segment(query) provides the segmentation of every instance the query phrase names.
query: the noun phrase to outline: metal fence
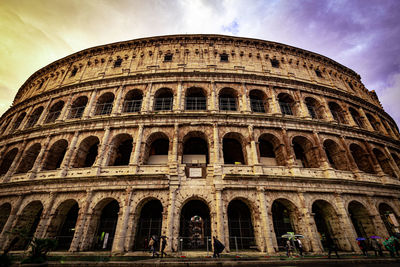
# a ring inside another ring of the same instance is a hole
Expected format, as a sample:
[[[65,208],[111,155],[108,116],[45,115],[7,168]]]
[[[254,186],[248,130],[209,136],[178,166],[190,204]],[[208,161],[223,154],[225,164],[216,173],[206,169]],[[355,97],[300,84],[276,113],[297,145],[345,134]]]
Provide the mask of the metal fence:
[[[113,105],[113,103],[105,103],[101,104],[97,104],[96,107],[95,115],[109,115],[111,113]]]
[[[250,99],[251,107],[252,111],[254,112],[265,113],[265,102],[263,100],[255,99]]]
[[[157,111],[168,110],[172,110],[173,98],[169,97],[164,97],[166,98],[155,98],[154,110]]]
[[[280,108],[283,115],[293,115],[292,109],[290,104],[285,102],[279,102]]]
[[[225,111],[236,111],[237,109],[236,102],[236,98],[230,97],[220,97],[219,100],[219,109]]]
[[[55,122],[57,118],[58,118],[61,112],[62,111],[56,111],[48,113],[48,115],[46,119],[45,123],[50,123]]]
[[[206,98],[204,97],[186,97],[186,104],[185,109],[188,110],[206,110]]]
[[[129,101],[125,101],[124,104],[123,112],[127,113],[131,113],[138,112],[141,110],[142,102],[142,100],[127,100]]]
[[[70,117],[70,119],[74,119],[81,118],[84,112],[85,108],[85,106],[81,106],[79,107],[75,107],[70,109],[69,119]]]

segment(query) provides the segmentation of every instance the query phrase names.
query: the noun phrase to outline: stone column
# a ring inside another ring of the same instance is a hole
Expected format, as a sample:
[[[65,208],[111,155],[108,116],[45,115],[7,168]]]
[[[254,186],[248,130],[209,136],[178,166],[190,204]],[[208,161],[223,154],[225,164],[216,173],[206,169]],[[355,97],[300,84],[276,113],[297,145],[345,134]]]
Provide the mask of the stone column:
[[[179,81],[177,89],[177,92],[176,101],[174,101],[173,110],[181,112],[180,111],[184,110],[184,108],[182,104],[182,92],[183,90],[182,81]]]
[[[221,160],[220,152],[221,150],[220,146],[219,133],[218,124],[214,124],[213,127],[213,136],[214,148],[213,146],[214,152],[214,164],[222,164],[223,162],[223,160]]]
[[[179,237],[174,236],[174,221],[175,213],[176,195],[178,188],[178,186],[174,185],[175,186],[170,186],[169,197],[169,204],[167,210],[168,210],[167,219],[166,236],[170,238],[167,239],[168,244],[167,247],[168,251],[173,251],[171,250],[177,251],[178,242],[177,238]]]
[[[349,125],[355,127],[359,127],[358,125],[355,121],[349,110],[348,106],[345,106],[345,109],[343,109],[343,113],[347,119],[349,123]]]
[[[73,159],[73,155],[76,156],[76,150],[77,152],[76,145],[80,132],[78,131],[76,131],[73,136],[71,142],[67,151],[66,152],[62,162],[60,166],[61,168],[61,172],[60,176],[63,177],[65,177],[70,166],[71,159]]]
[[[12,129],[15,122],[19,115],[20,114],[15,113],[9,123],[6,127],[6,129],[4,131],[3,135],[5,135],[10,134],[12,130],[10,129]]]
[[[368,130],[373,132],[374,131],[375,131],[366,115],[366,113],[365,113],[363,108],[359,107],[358,109],[363,120],[363,122],[365,126]]]
[[[14,174],[21,160],[26,147],[27,142],[26,139],[25,139],[19,149],[17,154],[14,159],[9,169],[5,175],[4,174],[3,182],[8,182],[13,174]]]
[[[348,161],[350,166],[349,167],[350,171],[352,171],[356,178],[356,179],[360,179],[360,170],[359,170],[357,165],[353,157],[345,139],[342,135],[339,140],[342,144],[342,145],[346,152],[346,157],[347,155]]]
[[[300,117],[304,118],[311,119],[311,117],[306,106],[301,94],[300,90],[296,90],[295,92],[298,99],[296,102],[298,103],[300,113]]]
[[[96,162],[93,166],[96,167],[98,167],[98,174],[100,174],[100,168],[103,167],[104,164],[108,157],[107,153],[105,152],[107,151],[110,144],[109,145],[109,141],[110,131],[111,131],[109,126],[108,125],[105,129],[104,136],[103,136],[100,148],[98,152],[98,154]]]
[[[286,152],[287,157],[286,160],[288,167],[293,167],[296,158],[294,152],[293,148],[289,141],[289,139],[287,135],[286,129],[284,128],[282,128],[281,131],[282,131],[282,135]]]
[[[400,176],[400,170],[392,156],[387,146],[384,146],[384,148],[386,155],[389,160],[391,166],[395,173],[396,173],[398,179]]]
[[[172,153],[171,153],[169,161],[172,163],[176,163],[180,162],[180,159],[178,159],[178,154],[179,136],[179,125],[180,124],[176,123],[174,125],[174,133],[172,143]]]
[[[389,236],[389,234],[377,208],[375,205],[374,201],[373,201],[371,196],[367,196],[367,201],[369,205],[368,204],[368,209],[370,213],[370,217],[373,222],[373,224],[375,227],[376,233],[378,236],[385,237]]]
[[[30,179],[34,179],[36,176],[36,174],[43,166],[42,167],[44,156],[48,154],[48,149],[47,149],[51,138],[48,136],[45,141],[42,145],[41,149],[38,155],[32,168],[29,172],[29,175]]]
[[[121,212],[123,210],[122,214],[119,214],[118,221],[116,228],[113,245],[112,248],[112,252],[115,252],[120,253],[126,251],[128,251],[124,247],[125,241],[126,239],[129,220],[131,209],[131,204],[134,191],[133,191],[131,187],[128,187],[126,191],[126,199],[124,205],[124,207],[121,207],[120,210]]]
[[[130,164],[128,165],[139,165],[139,160],[141,147],[143,135],[143,128],[144,128],[143,124],[139,124],[137,132],[136,141],[135,146],[134,153],[132,153],[130,160]]]
[[[225,236],[224,221],[224,208],[222,196],[222,189],[216,187],[215,191],[215,195],[216,207],[215,205],[216,211],[216,218],[213,218],[216,220],[217,230],[217,239],[225,241],[226,247],[229,247],[229,236]]]
[[[327,121],[331,122],[335,121],[335,120],[330,109],[326,98],[324,98],[326,97],[322,98],[322,103],[326,112],[326,117]]]
[[[117,90],[117,96],[115,101],[115,105],[114,103],[111,114],[113,116],[121,114],[121,101],[124,89],[124,88],[121,84]]]
[[[268,100],[269,112],[270,112],[274,115],[280,115],[282,114],[280,110],[279,104],[277,100],[277,97],[275,91],[272,87],[273,86],[268,86],[267,88],[268,96]]]
[[[43,210],[40,222],[38,226],[34,236],[38,238],[45,238],[47,234],[47,230],[55,214],[55,209],[58,207],[53,207],[54,203],[57,193],[53,192],[50,192],[48,198],[50,199],[49,203],[46,208],[46,209]]]
[[[20,195],[15,203],[12,207],[11,211],[6,223],[5,224],[1,233],[0,234],[0,250],[4,250],[10,241],[10,235],[8,234],[13,228],[17,222],[17,214],[21,213],[23,208],[21,205],[24,198],[24,196]]]
[[[70,252],[75,252],[79,251],[82,245],[83,241],[85,237],[84,235],[85,229],[87,224],[90,223],[91,216],[88,216],[88,213],[91,202],[94,194],[92,190],[88,190],[87,192],[86,190],[86,199],[83,205],[79,210],[78,216],[75,228],[76,229],[74,235],[69,251]]]
[[[50,98],[45,106],[43,111],[40,116],[36,124],[37,125],[42,125],[43,123],[43,122],[48,114],[49,110],[49,107],[52,102],[52,98]]]
[[[319,136],[318,132],[313,131],[314,138],[316,143],[319,156],[320,162],[321,167],[326,170],[328,169],[332,169],[329,163],[325,150],[323,149],[323,145]]]
[[[249,101],[248,92],[247,87],[245,83],[242,83],[242,101],[241,111],[247,112],[247,113],[251,111],[251,109]]]
[[[216,86],[214,81],[211,81],[211,95],[210,108],[211,112],[215,112],[219,109],[216,108],[219,106],[217,100],[218,98],[216,92]]]
[[[86,109],[84,111],[82,118],[85,119],[86,119],[92,116],[94,112],[94,110],[93,106],[95,102],[97,93],[97,89],[93,90],[90,97],[89,102],[87,105]]]
[[[26,111],[26,115],[25,117],[21,123],[19,127],[19,129],[24,129],[26,125],[26,124],[28,121],[34,106],[32,106]]]
[[[152,95],[152,83],[149,83],[147,91],[142,105],[141,110],[142,113],[146,113],[152,110],[151,93]]]
[[[371,148],[370,144],[365,140],[364,139],[364,143],[368,153],[370,156],[370,164],[372,165],[375,172],[378,176],[382,177],[386,175],[383,171]]]
[[[250,156],[251,164],[255,165],[259,164],[257,149],[255,140],[254,139],[254,130],[253,125],[249,125],[248,128],[250,140],[251,148],[251,154]]]
[[[273,238],[273,229],[271,229],[271,224],[272,218],[269,216],[268,211],[268,206],[269,206],[265,196],[265,189],[259,186],[258,191],[258,197],[260,205],[261,221],[262,236],[263,238],[264,247],[262,252],[266,252],[270,254],[272,254],[275,252]]]
[[[72,96],[74,95],[70,94],[68,98],[66,103],[65,103],[61,113],[57,119],[56,121],[58,122],[63,121],[65,120],[70,112],[71,106]]]

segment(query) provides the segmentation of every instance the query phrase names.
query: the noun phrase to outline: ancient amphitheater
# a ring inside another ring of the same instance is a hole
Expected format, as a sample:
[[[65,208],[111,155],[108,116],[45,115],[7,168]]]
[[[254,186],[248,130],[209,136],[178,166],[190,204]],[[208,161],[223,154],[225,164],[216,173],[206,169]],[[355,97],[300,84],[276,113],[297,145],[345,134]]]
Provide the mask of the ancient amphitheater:
[[[359,75],[352,70],[324,56],[283,44],[260,40],[218,35],[175,35],[139,39],[89,48],[61,59],[35,72],[20,88],[11,107],[0,119],[0,244],[3,249],[13,243],[13,251],[25,249],[28,243],[22,239],[12,243],[19,231],[27,231],[37,237],[50,237],[59,239],[58,250],[80,251],[109,250],[116,253],[143,250],[150,235],[168,235],[168,250],[205,250],[211,246],[210,237],[217,236],[230,250],[243,249],[257,250],[272,254],[281,249],[283,233],[292,232],[304,235],[303,243],[306,250],[317,253],[323,250],[322,238],[333,238],[342,251],[359,251],[355,238],[376,235],[384,237],[399,231],[397,220],[400,214],[400,134],[394,121],[383,109],[375,93],[364,88]]]

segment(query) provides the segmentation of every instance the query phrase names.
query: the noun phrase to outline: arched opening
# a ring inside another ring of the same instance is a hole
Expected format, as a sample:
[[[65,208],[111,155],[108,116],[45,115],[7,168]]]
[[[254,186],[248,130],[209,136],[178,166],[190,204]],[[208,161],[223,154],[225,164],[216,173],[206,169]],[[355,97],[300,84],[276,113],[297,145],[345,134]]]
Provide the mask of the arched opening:
[[[203,89],[202,88],[192,87],[193,88],[188,88],[186,92],[185,106],[185,110],[206,110],[207,108],[207,99]]]
[[[0,233],[2,233],[4,227],[8,219],[11,212],[11,204],[9,203],[5,203],[0,206]]]
[[[114,96],[114,94],[110,92],[107,92],[100,96],[97,102],[95,111],[95,115],[107,115],[111,114],[113,106]]]
[[[96,159],[98,154],[98,150],[99,140],[98,138],[94,136],[90,136],[90,137],[85,138],[80,144],[73,166],[73,168],[82,168],[91,167],[94,163]]]
[[[313,203],[312,208],[312,212],[314,215],[314,219],[322,244],[325,249],[329,248],[326,241],[329,239],[333,240],[333,241],[340,250],[350,250],[351,248],[347,247],[346,244],[347,237],[346,237],[345,233],[341,227],[341,223],[337,214],[331,204],[326,201],[322,200],[318,200]]]
[[[160,201],[156,199],[152,199],[147,202],[142,206],[139,219],[137,222],[136,234],[134,248],[136,250],[148,250],[148,244],[150,240],[150,237],[154,235],[158,237],[161,235],[162,219],[162,215],[163,209],[162,205]]]
[[[17,222],[12,230],[12,234],[10,236],[11,243],[16,237],[18,240],[11,249],[14,250],[23,250],[27,249],[28,245],[29,245],[30,241],[29,239],[21,238],[18,233],[21,233],[28,237],[33,237],[35,233],[41,217],[43,209],[43,204],[39,201],[33,201],[26,206],[18,217]]]
[[[37,108],[36,108],[33,113],[29,116],[28,122],[26,123],[26,127],[24,128],[30,128],[34,126],[36,124],[40,117],[42,113],[44,108],[42,106]]]
[[[366,152],[365,152],[363,148],[362,148],[358,145],[353,143],[353,144],[350,145],[350,150],[353,158],[359,170],[363,171],[367,173],[374,173],[374,172],[370,159],[370,155]]]
[[[26,115],[26,114],[24,111],[23,113],[19,115],[17,119],[14,123],[13,128],[12,126],[12,131],[17,130],[21,124]]]
[[[367,113],[366,116],[374,130],[376,131],[380,131],[380,126],[378,122],[376,120],[371,114]]]
[[[119,134],[113,139],[110,150],[110,153],[108,166],[125,166],[129,165],[129,162],[133,146],[133,141],[132,137],[128,134]]]
[[[229,133],[224,136],[223,141],[223,150],[224,164],[246,164],[244,153],[242,146],[242,138],[239,134],[233,133]]]
[[[282,115],[297,115],[297,111],[295,106],[295,102],[293,99],[289,94],[285,93],[280,93],[277,98],[278,98],[278,102],[281,110]]]
[[[329,139],[328,139],[323,142],[326,155],[329,163],[332,168],[340,170],[349,170],[349,166],[347,157],[345,155],[344,151],[342,150],[341,149],[337,143]]]
[[[316,100],[315,99],[310,97],[306,97],[305,99],[305,103],[310,116],[311,116],[312,119],[321,119],[325,118],[324,113],[324,109],[322,105]]]
[[[45,121],[45,123],[51,123],[56,121],[60,115],[64,105],[64,101],[59,101],[53,105],[50,109]]]
[[[362,237],[367,238],[376,234],[375,228],[368,212],[366,208],[360,203],[356,201],[351,201],[349,204],[348,209],[351,220],[358,237]]]
[[[242,200],[235,199],[230,202],[228,206],[228,216],[229,238],[230,249],[250,249],[256,246],[254,237],[254,233],[251,213],[249,208]]]
[[[202,134],[198,134],[197,136],[193,136],[185,138],[184,137],[183,148],[183,153],[182,162],[185,164],[208,164],[209,162],[208,144],[206,140],[204,139],[204,135]]]
[[[38,143],[37,143],[33,145],[26,151],[24,156],[20,163],[16,173],[26,173],[30,170],[31,170],[41,149],[41,145]]]
[[[285,199],[279,199],[274,201],[271,208],[272,214],[273,224],[277,242],[278,248],[280,251],[284,250],[286,238],[281,237],[288,232],[292,232],[302,234],[295,228],[299,226],[298,221],[299,217],[297,213],[297,209],[294,204],[289,201]]]
[[[392,177],[397,177],[390,163],[390,159],[380,150],[374,147],[373,152],[380,166],[384,173]]]
[[[348,124],[348,122],[347,122],[344,110],[336,103],[334,102],[329,102],[328,105],[332,115],[334,119],[337,123],[344,124]]]
[[[185,250],[194,250],[198,249],[203,250],[207,248],[207,242],[209,242],[209,248],[211,248],[211,241],[206,241],[211,239],[211,231],[210,212],[208,206],[203,201],[199,200],[190,200],[181,209],[179,238],[180,242],[179,246]]]
[[[94,250],[111,250],[114,240],[115,232],[117,224],[118,218],[119,208],[120,210],[119,203],[114,199],[106,199],[97,204],[92,217],[92,229],[96,229],[91,249]]]
[[[296,136],[295,138],[294,136],[292,143],[293,143],[293,147],[296,158],[296,165],[300,167],[309,168],[318,168],[319,166],[319,160],[315,150],[314,151],[313,145],[307,138],[300,136]]]
[[[395,235],[398,231],[398,226],[399,224],[398,217],[394,211],[389,205],[385,203],[381,203],[379,206],[379,213],[390,236]]]
[[[394,159],[395,163],[398,167],[399,169],[400,167],[400,160],[399,155],[398,157],[396,153],[391,153],[392,158]]]
[[[67,200],[60,204],[55,213],[47,231],[47,236],[50,238],[55,238],[58,242],[56,250],[68,250],[72,241],[75,231],[76,224],[78,216],[79,208],[78,203],[74,200]]]
[[[229,88],[224,88],[220,91],[219,96],[219,110],[222,111],[237,111],[237,94],[236,90]]]
[[[59,140],[52,145],[48,153],[48,155],[44,164],[43,169],[44,170],[54,170],[59,169],[63,160],[68,147],[68,143],[66,140],[62,139],[63,140]]]
[[[4,157],[1,163],[0,168],[0,175],[5,175],[8,171],[12,164],[18,152],[18,150],[17,148],[13,148],[13,149],[7,152]]]
[[[284,166],[286,161],[285,156],[284,147],[280,142],[274,135],[270,134],[264,134],[259,137],[259,144],[260,162],[261,164],[269,166]]]
[[[85,96],[80,96],[74,101],[71,107],[68,119],[74,119],[81,118],[83,114],[88,101],[88,98]]]
[[[136,89],[130,91],[126,94],[123,106],[123,112],[127,113],[131,113],[140,112],[142,106],[143,94],[141,90]]]
[[[349,111],[353,119],[357,125],[361,128],[365,128],[363,121],[360,115],[356,110],[351,107],[350,106]]]
[[[148,155],[145,164],[150,165],[167,164],[168,160],[169,143],[169,139],[168,138],[165,134],[161,133],[155,133],[150,136],[146,144],[146,149],[145,154]]]
[[[157,111],[168,111],[172,110],[173,104],[173,94],[170,88],[160,88],[156,93],[154,99],[154,110]]]
[[[249,94],[250,99],[250,103],[252,112],[265,113],[266,113],[267,108],[267,104],[266,97],[265,93],[260,90],[251,90]]]

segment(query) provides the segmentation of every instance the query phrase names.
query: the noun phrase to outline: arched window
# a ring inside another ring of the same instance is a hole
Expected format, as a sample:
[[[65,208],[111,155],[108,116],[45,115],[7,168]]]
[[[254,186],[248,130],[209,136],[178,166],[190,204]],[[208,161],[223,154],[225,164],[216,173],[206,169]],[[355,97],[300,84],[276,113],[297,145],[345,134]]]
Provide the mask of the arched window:
[[[12,131],[17,130],[21,124],[26,115],[26,113],[24,112],[20,114],[17,119],[14,123],[13,128],[12,126]]]
[[[349,110],[350,113],[352,117],[355,122],[360,128],[364,128],[364,124],[360,115],[356,110],[350,107]]]
[[[0,175],[3,175],[7,173],[16,156],[18,152],[18,150],[17,148],[13,148],[13,149],[7,152],[3,158],[1,162],[0,169]]]
[[[114,96],[114,94],[110,92],[106,93],[104,93],[104,94],[100,96],[97,102],[95,113],[95,115],[107,115],[111,114],[113,106]]]
[[[384,173],[392,177],[396,177],[396,175],[390,163],[390,159],[380,150],[374,147],[373,152],[380,166]]]
[[[25,152],[23,159],[22,159],[16,172],[17,173],[26,173],[30,170],[31,170],[41,149],[41,145],[38,143],[37,143],[33,145]]]
[[[75,162],[74,160],[73,168],[82,168],[91,167],[94,163],[96,159],[98,154],[98,150],[99,140],[96,136],[91,136],[86,138],[80,143],[79,149],[76,155]]]
[[[34,126],[37,122],[39,120],[40,116],[42,113],[44,108],[42,106],[38,108],[34,110],[34,111],[30,116],[26,125],[26,128],[30,128]]]
[[[295,108],[295,103],[293,99],[289,94],[285,93],[280,93],[278,96],[278,100],[281,111],[283,115],[296,115]]]
[[[136,89],[128,92],[125,97],[123,108],[123,112],[128,113],[140,112],[142,106],[142,102],[143,96],[142,91]]]
[[[391,153],[391,155],[393,159],[398,167],[399,169],[400,167],[400,160],[399,156],[395,153]]]
[[[308,168],[318,168],[319,166],[319,161],[315,151],[313,148],[313,144],[306,138],[301,136],[297,136],[293,138],[293,147],[296,158],[296,165],[301,167]]]
[[[67,118],[74,119],[81,118],[83,114],[88,101],[88,98],[85,96],[81,96],[77,98],[73,103],[70,110],[69,117]]]
[[[183,155],[182,159],[183,163],[202,164],[207,164],[208,162],[208,145],[204,138],[198,137],[192,137],[188,138],[185,138],[183,146]]]
[[[55,122],[60,115],[61,113],[61,111],[64,105],[64,101],[60,101],[56,103],[50,108],[50,109],[45,121],[45,123],[50,123]]]
[[[110,151],[110,154],[108,166],[127,166],[129,163],[130,158],[133,146],[133,141],[132,137],[128,134],[119,134],[113,139]]]
[[[347,124],[347,120],[345,118],[345,114],[343,110],[337,103],[333,102],[329,102],[328,106],[329,106],[331,112],[334,119],[337,123]]]
[[[286,160],[285,157],[284,146],[280,144],[279,140],[274,135],[270,134],[264,134],[262,135],[261,135],[258,141],[259,141],[259,145],[260,161],[261,164],[269,166],[274,166],[278,165],[281,166],[285,165]]]
[[[145,157],[147,157],[147,160],[145,160],[145,164],[152,165],[162,164],[166,164],[168,161],[169,141],[168,137],[164,134],[159,132],[160,133],[155,133],[150,136],[146,142]]]
[[[374,172],[370,159],[370,155],[362,148],[358,145],[353,143],[353,144],[350,145],[350,149],[352,156],[358,167],[358,169],[367,173],[374,173]]]
[[[53,144],[49,150],[46,161],[45,162],[43,168],[43,170],[54,170],[59,169],[63,160],[68,147],[68,143],[66,140],[62,139],[63,140],[59,140]]]
[[[367,113],[366,115],[371,125],[375,131],[380,131],[380,127],[378,122],[376,120],[371,114]]]
[[[199,88],[193,87],[188,89],[187,88],[185,103],[185,110],[206,110],[207,108],[207,99],[202,88]]]
[[[164,88],[160,89],[156,92],[154,102],[154,110],[157,111],[167,111],[172,110],[173,104],[173,94],[171,90],[167,88]]]
[[[236,111],[237,109],[237,92],[234,90],[230,88],[225,88],[221,90],[219,96],[219,110],[224,111]]]
[[[325,140],[323,144],[328,161],[332,168],[340,170],[349,170],[349,166],[348,161],[343,150],[341,149],[337,143],[333,141],[328,139],[329,140]]]
[[[266,94],[259,90],[252,90],[249,95],[250,99],[251,109],[253,112],[264,113],[266,112]]]
[[[229,133],[224,136],[223,141],[223,148],[224,164],[246,164],[244,153],[242,146],[242,138],[239,134],[233,133]]]
[[[305,102],[308,112],[312,119],[323,119],[324,117],[324,109],[322,105],[316,100],[315,99],[310,97],[306,97],[305,100]]]

